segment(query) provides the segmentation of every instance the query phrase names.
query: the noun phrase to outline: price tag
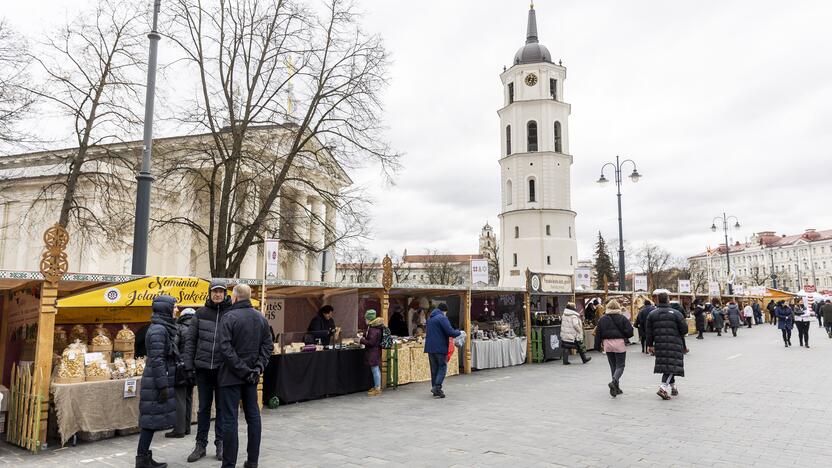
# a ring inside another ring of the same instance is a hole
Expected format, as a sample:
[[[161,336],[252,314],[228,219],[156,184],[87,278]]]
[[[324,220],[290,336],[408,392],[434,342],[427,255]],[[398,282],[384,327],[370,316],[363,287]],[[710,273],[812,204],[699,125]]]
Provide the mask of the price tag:
[[[89,353],[86,353],[84,356],[85,362],[85,366],[89,366],[92,363],[103,359],[103,353],[99,352],[93,352]]]
[[[136,379],[126,379],[124,382],[124,399],[136,397],[136,393],[137,381]]]

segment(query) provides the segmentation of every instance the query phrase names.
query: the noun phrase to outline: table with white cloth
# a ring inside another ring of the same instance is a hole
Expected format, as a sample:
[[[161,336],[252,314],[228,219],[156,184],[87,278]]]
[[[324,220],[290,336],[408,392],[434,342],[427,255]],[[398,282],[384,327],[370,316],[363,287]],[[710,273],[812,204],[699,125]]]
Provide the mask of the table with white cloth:
[[[527,341],[526,337],[518,337],[510,339],[482,340],[471,340],[472,369],[481,369],[498,368],[519,365],[525,363],[527,352]]]

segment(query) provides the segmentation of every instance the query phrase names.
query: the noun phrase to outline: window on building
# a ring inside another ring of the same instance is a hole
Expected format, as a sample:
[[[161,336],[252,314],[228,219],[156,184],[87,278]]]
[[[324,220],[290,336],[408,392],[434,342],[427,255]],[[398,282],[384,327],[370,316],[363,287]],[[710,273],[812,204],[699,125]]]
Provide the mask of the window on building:
[[[550,225],[546,225],[546,235],[549,236],[551,235],[551,230]]]
[[[550,95],[553,100],[557,100],[557,79],[550,79]]]
[[[561,153],[562,151],[561,123],[559,121],[555,121],[554,126],[554,142],[555,152]]]
[[[549,256],[546,257],[547,261],[547,265],[551,265],[551,257]]]
[[[528,198],[529,202],[536,202],[535,181],[534,177],[528,181]]]
[[[510,155],[512,153],[511,144],[511,127],[509,124],[506,128],[506,155]]]
[[[508,100],[509,104],[513,103],[514,101],[514,84],[513,82],[508,84]]]
[[[516,253],[514,253],[513,256],[513,266],[516,267],[518,266],[518,257]]]
[[[519,238],[519,226],[515,226],[514,231],[514,236],[515,238]]]
[[[506,200],[507,205],[511,205],[513,201],[513,190],[512,181],[508,180],[506,184]]]
[[[570,266],[574,265],[573,264],[573,256],[570,256]]]
[[[527,124],[527,152],[534,152],[538,151],[538,144],[537,125],[536,121],[529,121]]]
[[[572,237],[572,229],[570,225],[568,228],[568,235],[571,240]]]

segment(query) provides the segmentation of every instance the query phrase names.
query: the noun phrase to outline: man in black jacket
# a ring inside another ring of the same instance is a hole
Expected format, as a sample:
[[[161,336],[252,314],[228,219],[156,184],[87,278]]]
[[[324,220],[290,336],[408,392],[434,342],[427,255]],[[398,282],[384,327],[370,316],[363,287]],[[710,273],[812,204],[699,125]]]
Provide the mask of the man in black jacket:
[[[261,434],[261,425],[257,391],[257,385],[273,351],[273,344],[267,320],[261,313],[252,307],[250,286],[238,283],[233,289],[232,298],[233,305],[222,318],[219,325],[221,363],[218,380],[220,386],[221,410],[224,414],[223,423],[223,436],[224,440],[223,467],[235,467],[238,450],[238,410],[241,401],[247,425],[247,458],[244,468],[256,468],[258,463]]]
[[[197,423],[196,445],[187,462],[193,462],[205,456],[210,425],[212,402],[216,401],[215,438],[216,458],[221,461],[223,450],[222,413],[219,403],[219,395],[218,374],[221,361],[217,323],[231,305],[231,301],[224,283],[212,282],[209,288],[209,296],[204,306],[198,309],[190,323],[190,329],[185,342],[183,357],[185,369],[190,372],[194,370],[198,394],[199,405]]]
[[[685,341],[685,336],[688,330],[688,326],[683,314],[671,307],[669,300],[669,292],[665,290],[658,290],[653,293],[657,299],[657,308],[648,315],[646,328],[648,352],[655,354],[654,373],[662,374],[662,383],[657,393],[662,399],[667,400],[679,394],[675,384],[675,376],[684,377],[684,356],[688,351]]]
[[[650,300],[646,300],[643,306],[637,315],[634,325],[638,330],[639,334],[639,338],[641,345],[641,352],[647,354],[646,345],[646,322],[649,315],[655,308]]]
[[[326,346],[330,345],[331,339],[336,332],[336,325],[333,317],[334,309],[331,305],[325,305],[319,309],[316,316],[310,321],[307,332],[311,336],[312,340],[309,344],[315,344],[319,339],[321,345]]]

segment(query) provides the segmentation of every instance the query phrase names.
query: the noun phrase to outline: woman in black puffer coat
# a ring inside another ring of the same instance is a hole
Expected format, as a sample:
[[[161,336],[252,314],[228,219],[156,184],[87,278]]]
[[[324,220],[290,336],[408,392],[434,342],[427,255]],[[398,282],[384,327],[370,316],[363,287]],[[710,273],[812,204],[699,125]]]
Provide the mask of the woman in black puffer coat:
[[[139,407],[139,428],[141,429],[136,459],[136,468],[165,468],[167,464],[154,461],[150,449],[153,436],[156,431],[172,428],[176,422],[176,401],[174,395],[174,383],[178,353],[175,338],[177,330],[173,315],[176,301],[173,297],[162,295],[153,300],[152,306],[153,312],[145,340],[147,355],[146,365],[142,376]]]
[[[658,298],[659,306],[648,316],[646,325],[648,351],[655,354],[654,373],[662,374],[662,384],[657,394],[664,400],[670,399],[671,395],[676,396],[678,392],[675,385],[675,376],[684,377],[684,356],[687,351],[685,339],[688,329],[687,323],[682,314],[670,307],[667,293],[659,293]]]

